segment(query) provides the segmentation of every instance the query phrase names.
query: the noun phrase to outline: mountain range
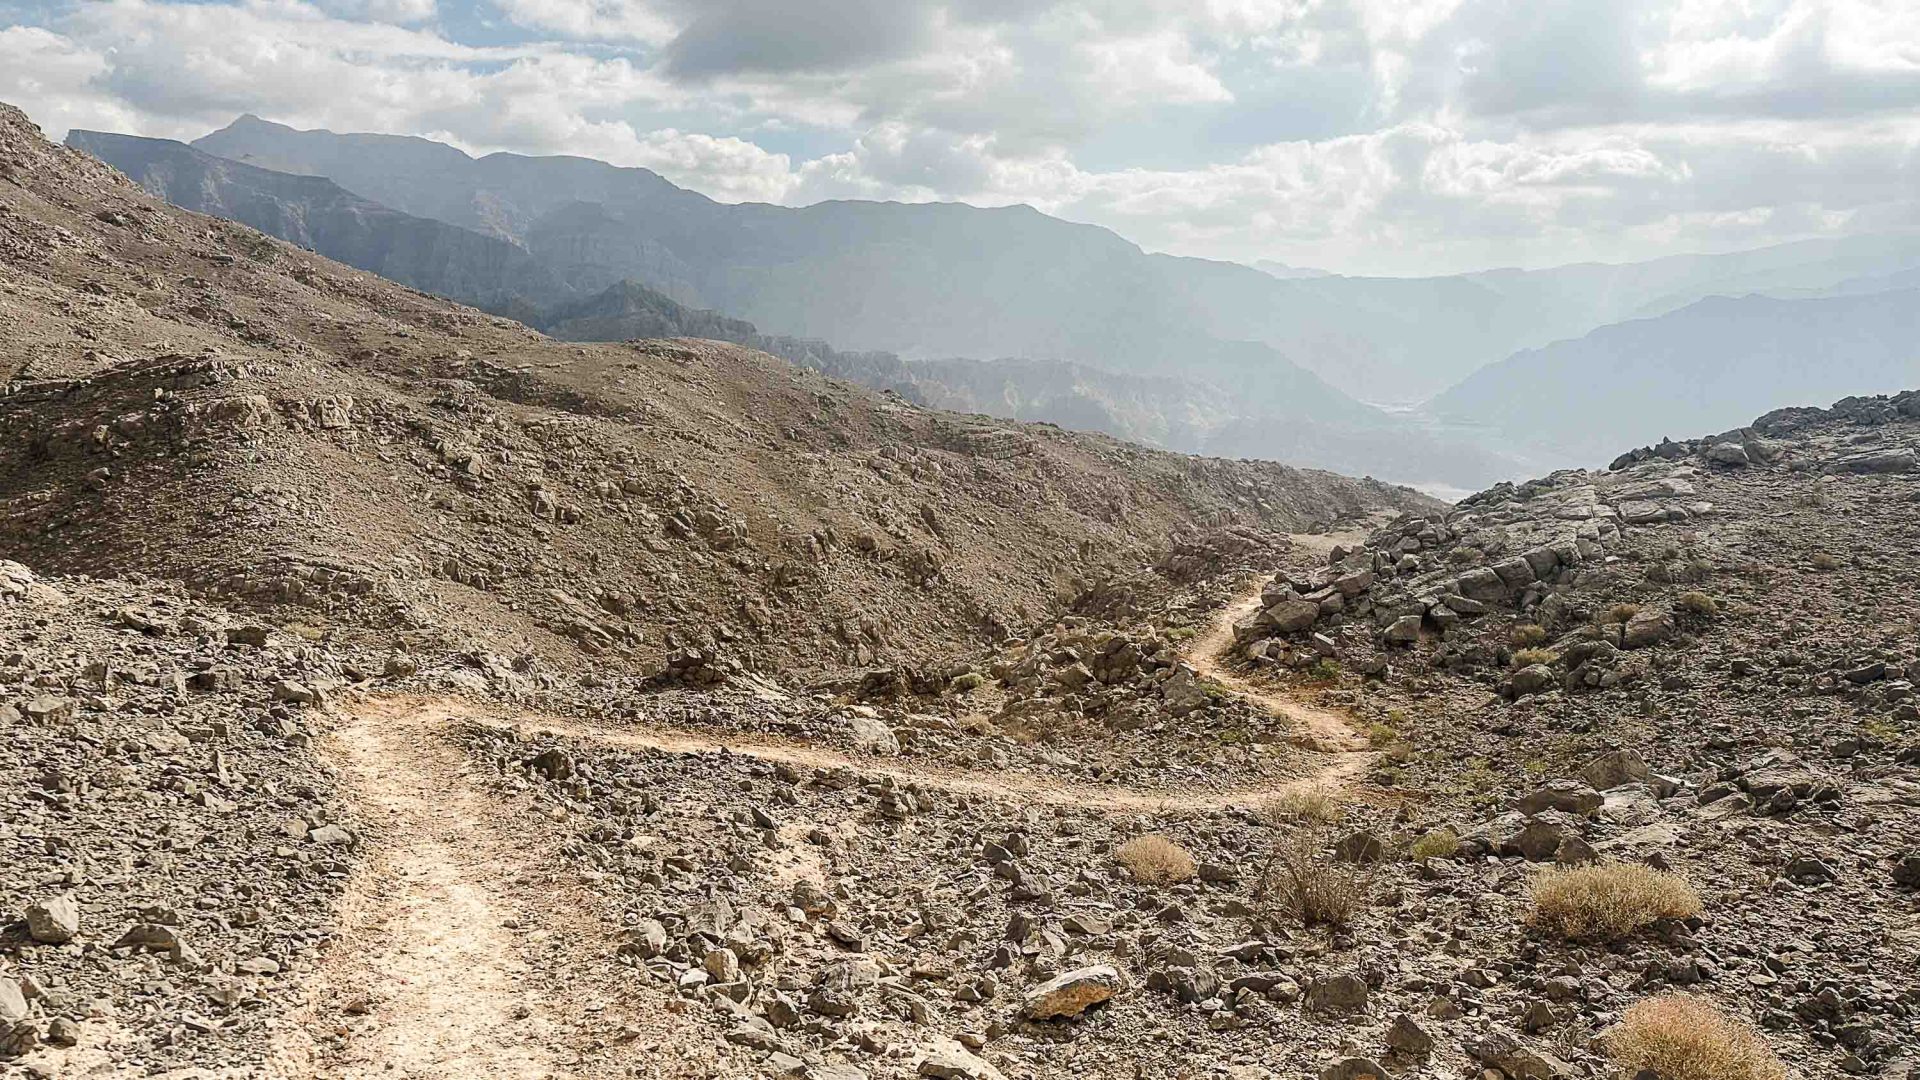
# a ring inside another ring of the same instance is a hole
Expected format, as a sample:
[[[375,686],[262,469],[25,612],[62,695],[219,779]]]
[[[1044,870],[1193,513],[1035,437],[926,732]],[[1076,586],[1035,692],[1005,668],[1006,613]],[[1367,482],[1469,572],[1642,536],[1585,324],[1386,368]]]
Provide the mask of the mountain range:
[[[1270,263],[1258,267],[1148,253],[1114,233],[1021,208],[835,201],[804,207],[718,203],[649,172],[576,157],[475,156],[422,138],[301,131],[248,115],[190,145],[78,131],[68,138],[176,204],[236,219],[404,283],[509,315],[558,337],[604,340],[679,334],[739,342],[921,400],[1102,431],[1175,450],[1276,458],[1455,490],[1550,467],[1592,463],[1596,449],[1649,437],[1647,428],[1710,429],[1741,423],[1761,401],[1815,404],[1912,380],[1916,354],[1896,301],[1859,305],[1890,317],[1851,327],[1847,340],[1875,357],[1854,363],[1792,333],[1735,361],[1699,353],[1702,326],[1738,335],[1739,312],[1754,311],[1754,328],[1795,322],[1793,303],[1894,293],[1920,275],[1920,239],[1901,235],[1810,241],[1745,252],[1419,278],[1352,277]],[[1540,407],[1526,371],[1572,354],[1581,373],[1623,401],[1658,397],[1671,405],[1575,434]]]

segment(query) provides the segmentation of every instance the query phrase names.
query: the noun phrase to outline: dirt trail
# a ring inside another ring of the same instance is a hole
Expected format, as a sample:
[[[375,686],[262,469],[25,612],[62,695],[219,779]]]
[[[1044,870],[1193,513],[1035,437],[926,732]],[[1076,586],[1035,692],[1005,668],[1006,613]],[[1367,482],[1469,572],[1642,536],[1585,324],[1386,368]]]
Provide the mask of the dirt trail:
[[[362,701],[354,704],[329,742],[372,849],[342,901],[342,935],[329,952],[313,1007],[317,1026],[337,1036],[321,1042],[319,1076],[349,1080],[362,1077],[481,1080],[602,1075],[599,1067],[576,1067],[581,1013],[608,1013],[606,997],[620,997],[608,927],[566,863],[547,856],[560,839],[553,825],[491,793],[469,775],[464,755],[438,714],[403,701]]]
[[[609,746],[680,754],[729,753],[814,768],[848,767],[867,775],[1023,802],[1147,813],[1256,805],[1293,789],[1348,786],[1372,759],[1342,716],[1249,684],[1220,663],[1232,640],[1232,625],[1259,603],[1257,582],[1219,613],[1187,655],[1199,672],[1302,726],[1315,748],[1333,752],[1310,776],[1292,781],[1161,791],[1118,788],[1013,772],[973,770],[849,754],[800,742],[726,740],[703,734],[602,724],[547,715],[507,712],[455,698],[389,698],[355,701],[329,741],[371,847],[342,904],[342,936],[328,955],[315,1005],[323,1077],[347,1079],[492,1080],[619,1075],[618,1055],[577,1053],[568,1047],[582,1042],[574,1017],[606,1008],[599,995],[627,999],[622,1031],[652,1034],[642,1053],[656,1075],[715,1075],[710,1040],[686,1031],[683,1023],[592,968],[614,952],[605,929],[612,925],[561,862],[546,856],[561,835],[555,823],[535,818],[472,777],[456,736],[461,723],[493,724]],[[796,864],[782,872],[800,876],[810,869]]]
[[[1367,749],[1366,741],[1344,715],[1307,704],[1283,692],[1258,687],[1223,665],[1224,655],[1235,645],[1233,625],[1258,610],[1264,578],[1255,580],[1222,609],[1204,631],[1194,639],[1187,657],[1197,672],[1298,725],[1303,730],[1303,742],[1314,748],[1341,754],[1354,754]],[[1363,761],[1350,762],[1356,769],[1364,765]]]
[[[679,754],[731,754],[815,769],[850,768],[862,774],[956,792],[1004,798],[1019,802],[1092,807],[1106,810],[1140,812],[1209,809],[1233,805],[1252,806],[1286,791],[1339,782],[1357,772],[1364,762],[1338,758],[1303,779],[1194,789],[1192,785],[1165,791],[1122,788],[1012,772],[976,770],[853,754],[798,742],[721,739],[711,735],[616,726],[543,714],[520,713],[503,716],[497,726],[531,734],[579,740],[613,747]],[[500,711],[476,706],[459,699],[414,699],[415,715],[440,726],[459,722],[488,723],[483,716]]]
[[[465,776],[458,747],[431,735],[414,715],[387,709],[358,709],[332,739],[348,790],[372,835],[374,857],[357,877],[344,906],[345,938],[336,948],[330,988],[346,1012],[366,1009],[375,1022],[358,1025],[330,1064],[330,1074],[346,1077],[397,1076],[543,1077],[553,1075],[554,1060],[522,1013],[529,1003],[519,987],[528,969],[507,926],[532,899],[520,889],[530,870],[527,847],[500,843],[497,829],[486,826],[497,810]]]

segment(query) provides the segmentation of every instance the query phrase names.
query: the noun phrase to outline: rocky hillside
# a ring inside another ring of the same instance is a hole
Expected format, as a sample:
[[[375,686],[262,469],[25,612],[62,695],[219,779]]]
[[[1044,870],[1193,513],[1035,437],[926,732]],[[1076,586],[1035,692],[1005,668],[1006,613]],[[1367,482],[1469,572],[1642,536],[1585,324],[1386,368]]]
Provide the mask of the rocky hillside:
[[[1240,524],[1287,530],[1420,499],[1406,491],[1278,466],[1185,459],[1100,439],[926,411],[830,382],[761,354],[708,342],[583,347],[555,343],[512,323],[409,292],[235,225],[175,211],[84,154],[47,145],[14,113],[7,124],[8,393],[0,420],[9,454],[0,483],[10,549],[45,572],[144,573],[187,581],[206,594],[305,606],[321,624],[376,628],[397,640],[450,625],[499,653],[620,655],[641,667],[693,662],[822,667],[931,656],[1029,624],[1071,583],[1111,561],[1146,562],[1173,532]]]
[[[1920,887],[1920,632],[1907,601],[1920,592],[1920,551],[1908,539],[1920,514],[1920,390],[1774,411],[1725,434],[1648,446],[1619,456],[1606,471],[1571,470],[1477,494],[1444,514],[1399,518],[1311,571],[1276,574],[1235,632],[1246,669],[1352,707],[1382,755],[1372,781],[1415,798],[1381,842],[1441,854],[1396,877],[1398,925],[1456,955],[1427,977],[1489,1017],[1511,1016],[1566,1066],[1526,1075],[1575,1075],[1625,1008],[1643,997],[1678,991],[1718,1001],[1807,1076],[1909,1076],[1920,1039],[1913,981],[1885,975],[1920,962],[1915,890]],[[1676,874],[1698,893],[1698,911],[1639,933],[1595,924],[1541,933],[1539,866],[1605,866],[1611,862]],[[1862,955],[1887,956],[1890,967],[1858,966]],[[1740,1070],[1679,1075],[1774,1076]]]
[[[714,341],[567,344],[158,201],[120,175],[0,111],[0,501],[0,1067],[32,1076],[907,1080],[1191,1077],[1757,1080],[1842,1075],[1920,1078],[1920,922],[1920,630],[1910,612],[1920,577],[1920,392],[1775,412],[1722,435],[1631,450],[1604,471],[1564,471],[1445,505],[1390,486],[1264,464],[1187,458],[1057,429],[939,412]]]

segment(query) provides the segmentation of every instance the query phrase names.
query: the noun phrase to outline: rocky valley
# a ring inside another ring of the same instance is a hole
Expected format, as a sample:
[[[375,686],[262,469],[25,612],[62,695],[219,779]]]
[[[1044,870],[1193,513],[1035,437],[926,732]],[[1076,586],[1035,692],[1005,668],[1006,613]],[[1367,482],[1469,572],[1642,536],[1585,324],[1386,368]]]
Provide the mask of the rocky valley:
[[[685,336],[571,342],[339,263],[240,223],[184,210],[0,110],[0,1070],[26,1077],[785,1077],[838,1080],[1188,1077],[1194,1080],[1760,1080],[1920,1073],[1920,391],[1791,408],[1446,503],[1401,486],[1257,460],[1194,457],[966,408],[998,385],[976,368],[940,375],[956,397],[861,387],[768,354],[776,339],[641,290],[567,297],[572,319],[652,320]],[[525,226],[508,216],[456,240],[488,285],[523,271],[557,296],[574,289],[481,240]]]

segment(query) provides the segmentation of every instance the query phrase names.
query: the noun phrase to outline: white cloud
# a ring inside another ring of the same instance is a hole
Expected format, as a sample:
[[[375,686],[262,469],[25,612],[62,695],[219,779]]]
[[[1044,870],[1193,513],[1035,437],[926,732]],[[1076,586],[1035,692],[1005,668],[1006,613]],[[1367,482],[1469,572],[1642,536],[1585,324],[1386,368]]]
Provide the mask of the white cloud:
[[[493,0],[495,6],[512,22],[523,27],[556,33],[568,38],[591,40],[640,42],[658,45],[670,40],[676,32],[675,24],[644,0]]]
[[[73,125],[191,138],[247,110],[300,126],[426,134],[477,152],[575,153],[648,168],[719,198],[801,202],[836,196],[1022,203],[1114,228],[1153,250],[1400,272],[1660,253],[1675,245],[1726,247],[1839,230],[1920,225],[1920,8],[1905,0],[1022,0],[442,0],[99,1],[0,30],[0,94],[58,134]],[[478,39],[447,30],[504,18]]]

